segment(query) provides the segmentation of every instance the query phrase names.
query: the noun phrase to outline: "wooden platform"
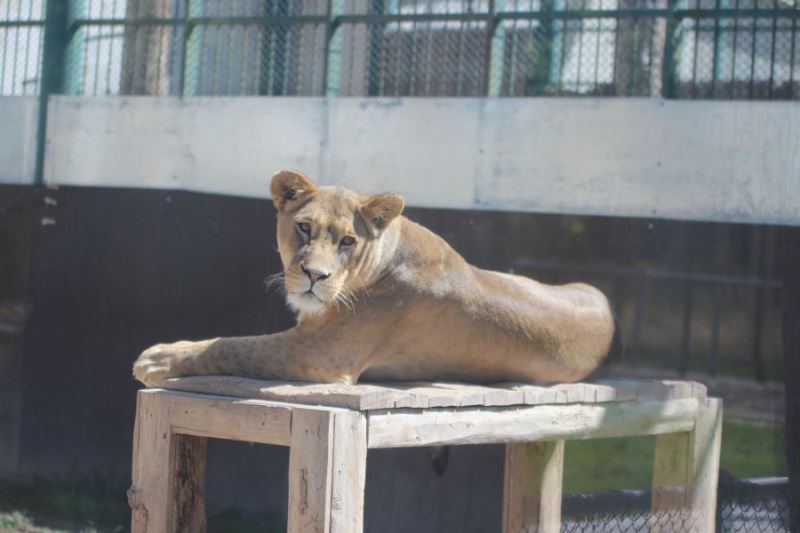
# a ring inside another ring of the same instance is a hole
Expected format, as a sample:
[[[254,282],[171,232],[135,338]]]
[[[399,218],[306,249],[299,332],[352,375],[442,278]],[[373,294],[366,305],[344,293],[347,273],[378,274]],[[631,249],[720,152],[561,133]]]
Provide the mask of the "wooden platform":
[[[228,376],[194,376],[167,380],[163,387],[171,390],[286,402],[310,405],[320,405],[364,411],[407,408],[415,409],[453,407],[536,405],[580,403],[600,403],[638,401],[655,401],[706,397],[706,387],[699,382],[668,380],[605,380],[592,383],[561,384],[547,387],[518,383],[503,383],[486,386],[445,382],[372,383],[354,385],[297,383],[265,381]]]
[[[417,446],[506,443],[502,533],[525,531],[556,532],[560,526],[561,486],[565,440],[647,435],[656,435],[652,508],[660,520],[652,523],[651,531],[713,532],[720,442],[721,401],[707,397],[704,385],[687,381],[621,380],[544,387],[510,383],[484,386],[449,383],[410,383],[335,385],[271,382],[221,376],[169,379],[161,389],[139,390],[134,438],[133,483],[129,492],[133,532],[204,531],[204,485],[207,438],[221,438],[290,447],[288,532],[293,533],[362,533],[366,457],[369,449]]]

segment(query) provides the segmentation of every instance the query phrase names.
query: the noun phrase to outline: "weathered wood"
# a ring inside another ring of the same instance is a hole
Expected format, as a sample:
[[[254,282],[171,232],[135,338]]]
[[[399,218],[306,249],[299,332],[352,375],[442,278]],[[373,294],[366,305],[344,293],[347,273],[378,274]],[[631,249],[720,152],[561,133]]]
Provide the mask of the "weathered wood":
[[[181,434],[286,446],[290,443],[291,406],[256,400],[241,400],[203,395],[161,391],[163,397],[169,398],[171,423],[173,431]],[[148,393],[160,389],[149,389]]]
[[[506,446],[504,482],[502,533],[525,533],[531,531],[542,533],[557,533],[560,529],[563,470],[564,441],[529,443],[513,443]]]
[[[148,391],[140,391],[137,397],[137,410],[134,433],[132,468],[132,485],[128,492],[128,500],[132,510],[131,523],[131,533],[166,533],[172,521],[172,498],[174,467],[173,438],[170,427],[168,399]]]
[[[205,531],[203,484],[207,436],[290,446],[288,532],[293,533],[361,533],[362,529],[367,448],[508,442],[503,513],[504,533],[523,531],[558,531],[564,440],[657,434],[653,498],[654,512],[685,509],[676,516],[680,523],[653,522],[653,530],[712,531],[714,520],[721,420],[721,401],[705,398],[705,387],[689,382],[611,382],[543,387],[521,384],[492,387],[438,383],[397,385],[393,388],[380,385],[342,387],[289,384],[278,386],[248,379],[247,390],[280,390],[280,397],[297,394],[371,406],[363,412],[359,410],[195,394],[156,389],[139,391],[134,441],[133,482],[129,495],[133,532]],[[372,409],[385,403],[416,406],[412,408]],[[548,402],[535,405],[502,404],[507,401]],[[219,389],[226,381],[207,377]],[[436,407],[451,403],[468,404],[460,407]],[[468,405],[477,401],[499,405]]]
[[[368,413],[369,427],[369,448],[407,447],[435,445],[474,444],[505,442],[527,442],[543,440],[564,440],[658,434],[690,431],[694,427],[699,401],[691,398],[680,400],[615,403],[603,405],[585,405],[577,404],[528,406],[511,409],[497,408],[434,409],[421,412],[416,410],[372,411]]]
[[[330,412],[297,409],[292,415],[290,451],[289,461],[288,516],[287,533],[330,533],[331,492],[331,473],[333,449],[332,443],[333,439],[332,416]]]
[[[367,446],[367,426],[366,415],[353,411],[333,413],[333,445],[331,479],[331,504],[330,533],[361,533],[363,529],[364,495],[366,476]]]
[[[367,440],[367,418],[359,412],[335,410],[311,410],[299,408],[293,411],[289,466],[289,492],[288,533],[360,533],[363,529],[364,493],[366,474]]]
[[[172,450],[175,472],[173,478],[172,503],[172,526],[170,531],[181,532],[204,533],[207,529],[205,506],[205,482],[207,447],[207,439],[203,437],[198,437],[186,435],[174,435]]]
[[[653,531],[667,531],[684,530],[702,533],[714,531],[722,419],[722,402],[717,399],[711,398],[700,401],[695,426],[689,433],[663,435],[656,437],[653,480],[652,507],[654,515]],[[683,508],[687,512],[678,512]]]
[[[406,383],[376,384],[370,383],[354,385],[294,383],[255,380],[229,376],[194,376],[168,380],[164,385],[167,389],[313,405],[324,405],[364,411],[405,408],[424,409],[442,407],[497,406],[619,402],[624,401],[705,398],[705,386],[693,382],[648,380],[607,380],[596,383],[562,384],[548,387],[516,383],[507,383],[488,386],[444,382],[436,383]]]
[[[714,532],[721,442],[722,424],[722,402],[718,399],[711,398],[700,402],[696,426],[690,438],[691,463],[693,467],[693,475],[690,479],[692,483],[689,499],[689,505],[692,515],[694,527],[700,532]]]

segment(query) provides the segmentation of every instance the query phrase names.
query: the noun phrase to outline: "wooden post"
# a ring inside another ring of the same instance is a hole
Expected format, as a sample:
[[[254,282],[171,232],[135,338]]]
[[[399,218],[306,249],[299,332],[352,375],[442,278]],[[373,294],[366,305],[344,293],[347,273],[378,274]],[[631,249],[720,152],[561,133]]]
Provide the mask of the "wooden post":
[[[183,531],[205,533],[207,529],[205,506],[205,482],[207,447],[207,438],[187,435],[173,435],[173,462],[175,470],[172,482],[173,490],[172,501],[172,526],[171,531],[179,532]]]
[[[360,533],[363,529],[363,505],[367,449],[366,419],[364,415],[355,411],[335,411],[295,409],[292,414],[289,468],[289,490],[288,533]]]
[[[556,533],[560,530],[564,445],[564,441],[510,444],[506,444],[503,504],[502,533]]]
[[[717,488],[722,420],[722,404],[719,399],[710,398],[699,400],[697,420],[693,432],[661,435],[656,437],[652,497],[653,522],[651,531],[690,531],[700,533],[713,532],[715,524]],[[678,511],[686,508],[686,512]]]
[[[169,419],[169,400],[141,390],[137,397],[137,407],[134,431],[132,470],[132,485],[128,492],[128,499],[132,510],[131,525],[131,533],[166,533],[171,522],[170,489],[171,474],[174,469],[173,439]]]
[[[206,523],[204,503],[204,491],[207,438],[172,434],[170,418],[170,398],[150,391],[140,391],[137,397],[137,410],[134,434],[132,472],[133,483],[128,492],[129,503],[132,509],[131,528],[132,533],[161,533],[169,531],[206,531]]]

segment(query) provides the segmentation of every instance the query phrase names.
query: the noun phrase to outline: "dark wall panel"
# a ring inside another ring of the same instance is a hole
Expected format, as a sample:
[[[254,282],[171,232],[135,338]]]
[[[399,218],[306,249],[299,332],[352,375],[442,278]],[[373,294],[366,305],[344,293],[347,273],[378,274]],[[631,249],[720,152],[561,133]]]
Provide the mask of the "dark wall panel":
[[[270,201],[178,192],[116,189],[62,188],[25,190],[31,200],[20,208],[28,229],[29,261],[17,284],[3,283],[5,293],[26,294],[30,312],[24,334],[23,355],[18,382],[21,400],[19,472],[20,476],[100,473],[123,481],[128,480],[136,385],[130,374],[131,363],[142,349],[157,342],[273,332],[290,327],[294,322],[278,293],[264,291],[263,278],[281,269],[274,241],[274,210]],[[770,283],[781,275],[774,261],[773,228],[645,220],[423,209],[408,209],[408,215],[442,235],[471,262],[479,266],[531,275],[545,282],[590,281],[608,293],[621,318],[623,340],[637,349],[613,353],[611,361],[708,369],[715,294],[725,304],[718,320],[720,347],[726,342],[734,348],[720,351],[719,367],[752,376],[754,339],[759,338],[760,357],[766,369],[779,377],[779,286]],[[426,450],[386,450],[369,455],[366,522],[369,531],[400,532],[416,529],[422,532],[494,532],[499,528],[502,455],[501,447],[464,447],[453,451],[446,476],[439,480],[432,472]],[[210,503],[262,509],[285,521],[286,449],[213,442],[209,462]],[[755,336],[753,303],[761,292],[762,336]],[[7,216],[0,227],[10,228]],[[698,273],[711,278],[692,279]]]

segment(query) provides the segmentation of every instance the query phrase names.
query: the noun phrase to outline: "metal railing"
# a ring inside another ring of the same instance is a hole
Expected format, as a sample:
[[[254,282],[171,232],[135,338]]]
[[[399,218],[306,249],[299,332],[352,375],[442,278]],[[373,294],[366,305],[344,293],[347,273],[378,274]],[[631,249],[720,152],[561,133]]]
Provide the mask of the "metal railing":
[[[800,8],[794,0],[234,0],[227,2],[204,0],[73,0],[59,2],[66,7],[63,36],[51,43],[62,55],[63,75],[51,91],[87,95],[148,94],[175,95],[485,96],[600,95],[694,98],[800,99],[800,40],[797,33]],[[37,90],[42,51],[45,0],[0,0],[0,94],[29,94]]]

